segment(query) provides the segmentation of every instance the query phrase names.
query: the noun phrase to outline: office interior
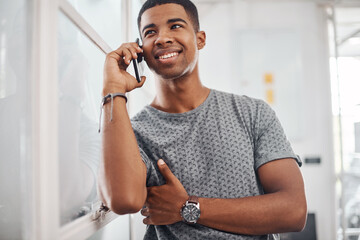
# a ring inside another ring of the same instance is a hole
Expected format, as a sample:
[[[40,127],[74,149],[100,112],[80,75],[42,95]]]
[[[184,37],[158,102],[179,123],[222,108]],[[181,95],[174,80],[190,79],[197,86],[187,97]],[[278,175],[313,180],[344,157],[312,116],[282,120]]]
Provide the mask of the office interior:
[[[134,41],[138,36],[136,21],[137,14],[144,0],[1,0],[0,6],[0,239],[104,239],[133,240],[142,239],[145,230],[140,213],[120,216],[101,208],[96,186],[97,167],[101,158],[101,136],[98,132],[102,83],[102,73],[105,55],[125,42]],[[308,235],[283,234],[282,239],[355,240],[360,238],[360,0],[193,0],[199,9],[200,27],[207,35],[206,47],[199,53],[200,74],[203,85],[219,90],[263,99],[275,110],[295,151],[303,161],[301,169],[305,183],[309,216],[306,230]],[[156,96],[152,73],[146,68],[147,81],[143,88],[132,91],[128,96],[128,110],[131,117]]]

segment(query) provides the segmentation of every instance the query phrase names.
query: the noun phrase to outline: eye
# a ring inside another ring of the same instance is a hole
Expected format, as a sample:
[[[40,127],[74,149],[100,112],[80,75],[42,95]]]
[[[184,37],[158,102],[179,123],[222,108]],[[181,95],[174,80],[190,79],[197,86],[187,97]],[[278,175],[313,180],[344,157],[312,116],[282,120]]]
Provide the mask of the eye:
[[[150,34],[154,34],[156,32],[153,30],[147,30],[146,32],[145,30],[144,36],[146,36]]]
[[[179,24],[175,24],[171,26],[171,29],[175,29],[180,28],[183,26]]]

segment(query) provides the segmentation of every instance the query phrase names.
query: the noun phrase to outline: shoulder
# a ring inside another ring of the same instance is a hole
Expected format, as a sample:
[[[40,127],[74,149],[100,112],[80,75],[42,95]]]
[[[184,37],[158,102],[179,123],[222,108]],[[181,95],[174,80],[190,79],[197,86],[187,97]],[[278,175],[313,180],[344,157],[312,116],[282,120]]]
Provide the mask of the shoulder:
[[[255,98],[244,95],[240,95],[232,93],[225,92],[217,90],[213,90],[216,99],[219,105],[220,105],[227,108],[229,107],[234,108],[238,111],[242,112],[244,115],[245,113],[252,114],[258,114],[263,111],[266,110],[271,109],[269,105],[264,101],[260,99]]]
[[[131,118],[131,122],[133,123],[140,122],[146,120],[147,114],[148,116],[148,111],[146,111],[146,107],[145,107],[137,113]]]
[[[131,119],[131,123],[134,131],[141,131],[141,129],[145,129],[149,128],[152,124],[153,120],[154,121],[151,113],[147,108],[147,106],[145,106],[142,110],[135,114]]]

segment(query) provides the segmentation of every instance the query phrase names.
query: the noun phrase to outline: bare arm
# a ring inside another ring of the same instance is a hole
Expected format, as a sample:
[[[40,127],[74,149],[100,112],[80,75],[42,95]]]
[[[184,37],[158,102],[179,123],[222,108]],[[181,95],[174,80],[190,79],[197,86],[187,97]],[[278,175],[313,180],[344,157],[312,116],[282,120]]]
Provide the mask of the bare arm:
[[[260,167],[258,171],[258,175],[265,191],[265,195],[250,197],[231,199],[223,199],[199,198],[201,213],[198,223],[206,226],[224,231],[241,234],[254,235],[259,235],[273,233],[296,231],[303,229],[305,223],[307,211],[303,180],[296,162],[292,159],[282,159],[267,163]],[[171,172],[166,165],[159,165],[159,169],[167,180],[167,184],[156,187],[148,188],[147,208],[142,210],[142,214],[148,218],[144,218],[144,223],[158,225],[169,224],[182,220],[179,212],[179,208],[185,201],[186,195],[180,186],[181,184]],[[170,199],[174,199],[172,202],[166,202]],[[167,189],[171,187],[171,192]]]
[[[255,235],[284,232],[297,231],[301,231],[305,224],[307,209],[302,177],[296,162],[292,159],[284,159],[270,162],[260,167],[258,173],[261,182],[266,194],[258,196],[234,199],[218,199],[200,198],[201,214],[198,223],[207,226],[225,231],[244,234]]]
[[[121,214],[133,213],[139,211],[145,202],[146,196],[146,167],[141,158],[136,139],[131,124],[126,107],[125,99],[118,97],[114,99],[113,118],[110,122],[111,107],[111,103],[105,104],[103,111],[103,126],[102,130],[103,138],[103,158],[100,166],[99,179],[99,185],[100,195],[106,206],[116,213]],[[136,43],[127,43],[107,55],[104,68],[104,84],[103,95],[119,92],[125,93],[143,85],[145,78],[143,77],[142,81],[138,84],[135,78],[126,72],[126,68],[130,63],[131,59],[138,58],[136,54],[142,51]]]

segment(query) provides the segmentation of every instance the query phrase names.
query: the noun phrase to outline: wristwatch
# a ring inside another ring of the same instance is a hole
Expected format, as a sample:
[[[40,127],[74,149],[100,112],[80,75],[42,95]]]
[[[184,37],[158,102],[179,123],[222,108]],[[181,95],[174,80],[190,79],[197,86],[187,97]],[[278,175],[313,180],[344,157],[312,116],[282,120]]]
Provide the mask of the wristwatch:
[[[182,217],[184,222],[192,224],[195,224],[198,220],[200,216],[200,206],[199,202],[198,197],[194,196],[189,196],[189,198],[185,203],[182,208],[181,207],[180,213]]]

